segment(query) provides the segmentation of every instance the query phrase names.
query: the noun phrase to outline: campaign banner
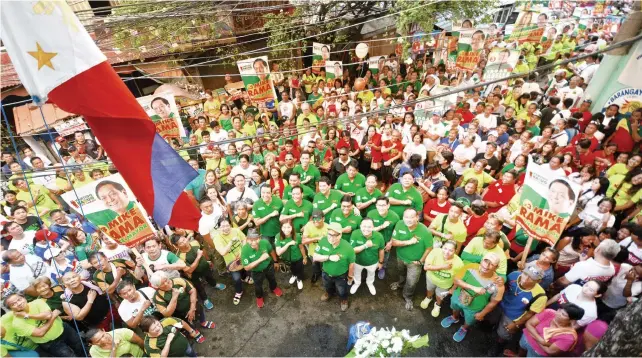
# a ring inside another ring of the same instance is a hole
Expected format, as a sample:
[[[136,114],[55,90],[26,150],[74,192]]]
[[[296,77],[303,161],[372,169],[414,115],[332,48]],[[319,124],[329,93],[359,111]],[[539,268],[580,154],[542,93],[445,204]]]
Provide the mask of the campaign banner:
[[[455,32],[463,31],[468,30],[472,30],[474,27],[474,20],[470,19],[459,19],[461,20],[456,20],[452,22],[452,31]],[[453,34],[454,36],[458,36],[458,34]]]
[[[519,50],[515,50],[504,48],[494,47],[488,55],[488,61],[483,73],[485,81],[495,80],[509,76],[512,72],[518,61],[519,55],[520,54]]]
[[[326,61],[328,61],[330,57],[330,45],[323,44],[321,43],[313,42],[312,49],[312,73],[316,74],[320,73],[320,70],[326,67]]]
[[[472,29],[473,30],[463,30],[459,32],[459,38],[457,46],[457,56],[455,60],[455,65],[457,69],[473,71],[476,67],[481,58],[481,50],[483,50],[485,39],[484,31]]]
[[[245,89],[245,85],[243,81],[239,81],[237,82],[229,83],[224,86],[224,90],[229,94],[229,100],[233,101],[241,99],[243,95],[242,90]]]
[[[148,239],[154,235],[151,223],[129,187],[120,174],[113,174],[75,189],[75,191],[62,194],[63,200],[78,213],[84,213],[87,220],[98,227],[103,233],[121,244],[132,247]],[[82,211],[79,209],[82,204]]]
[[[549,22],[547,14],[534,11],[521,11],[518,16],[511,33],[505,36],[505,42],[516,42],[520,44],[527,42],[534,43],[539,43],[544,33],[546,27]]]
[[[248,94],[252,101],[256,104],[265,103],[268,107],[272,107],[276,98],[276,93],[273,86],[273,83],[270,79],[270,70],[268,64],[268,60],[267,56],[262,56],[245,60],[237,61],[237,65],[242,79]]]
[[[180,119],[179,112],[176,103],[174,95],[170,93],[163,93],[136,98],[138,102],[142,107],[154,123],[156,128],[156,131],[165,139],[177,138],[186,136],[185,130]]]
[[[606,111],[609,106],[614,104],[619,106],[619,116],[629,118],[634,111],[642,107],[642,88],[625,88],[617,91],[612,95],[608,99],[604,105],[602,112]]]
[[[580,190],[580,186],[570,180],[565,176],[553,176],[550,170],[530,160],[527,166],[526,175],[520,198],[520,206],[516,220],[518,224],[525,232],[536,240],[543,241],[552,246],[557,242],[575,209]]]
[[[340,79],[342,78],[343,72],[342,61],[326,61],[325,63],[326,79]]]
[[[383,71],[383,68],[386,60],[386,56],[370,56],[368,60],[368,64],[369,68],[373,76]]]
[[[59,136],[65,137],[73,134],[78,131],[83,131],[89,129],[86,123],[82,117],[77,117],[70,119],[54,125],[54,127]]]

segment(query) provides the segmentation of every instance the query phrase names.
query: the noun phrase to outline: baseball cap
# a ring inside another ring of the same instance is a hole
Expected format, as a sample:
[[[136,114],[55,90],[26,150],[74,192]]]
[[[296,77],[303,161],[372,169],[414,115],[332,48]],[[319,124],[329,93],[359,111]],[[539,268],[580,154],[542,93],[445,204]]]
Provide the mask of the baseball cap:
[[[333,231],[337,233],[342,233],[342,227],[339,223],[335,222],[328,224],[328,231]]]
[[[541,280],[544,276],[544,274],[540,269],[533,265],[529,266],[527,266],[522,272],[528,276],[532,279],[537,281]]]
[[[541,117],[542,115],[541,111],[540,110],[536,110],[533,114],[534,116]]]
[[[249,228],[247,235],[245,235],[249,238],[251,237],[253,238],[258,237],[260,236],[258,231],[256,229],[252,228],[250,230]]]
[[[492,132],[491,130],[488,134],[488,136],[493,136],[498,137],[498,132],[494,130]]]
[[[62,137],[64,136],[59,136],[58,137],[57,136],[55,140],[58,144],[59,143],[66,141],[66,138]]]
[[[45,229],[40,229],[42,230],[38,230],[35,234],[35,240],[38,241],[52,241],[58,238],[59,236],[58,234]]]
[[[57,256],[61,253],[61,249],[56,247],[52,247],[44,251],[43,258],[46,260],[52,259],[52,258]]]
[[[67,148],[68,152],[72,153],[70,152],[74,152],[78,150],[74,145],[71,145]]]
[[[324,215],[322,211],[317,209],[312,212],[312,216],[311,216],[313,220],[316,219],[323,219]]]

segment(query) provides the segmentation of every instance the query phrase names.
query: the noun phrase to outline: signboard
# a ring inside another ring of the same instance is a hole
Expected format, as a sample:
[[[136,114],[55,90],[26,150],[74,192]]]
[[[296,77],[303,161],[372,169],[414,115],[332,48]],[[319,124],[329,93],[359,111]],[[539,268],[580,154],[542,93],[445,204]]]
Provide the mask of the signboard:
[[[382,72],[386,60],[386,56],[371,56],[368,60],[369,69],[372,73],[373,77],[380,72]]]
[[[62,195],[63,200],[79,213],[81,206],[87,220],[98,227],[105,235],[126,246],[133,247],[153,236],[154,232],[147,216],[120,174],[114,174],[75,189],[75,192],[68,192]]]
[[[519,14],[517,19],[510,34],[505,37],[505,41],[510,43],[516,41],[520,44],[524,43],[524,42],[539,43],[543,35],[548,22],[548,17],[545,13],[541,13],[533,11],[521,11]]]
[[[487,81],[503,78],[510,75],[517,63],[519,56],[519,51],[504,48],[494,47],[488,55],[488,61],[486,66],[484,69],[484,80]]]
[[[330,57],[330,45],[323,44],[321,43],[313,42],[312,49],[312,71],[314,74],[318,74],[322,68],[326,67],[326,61],[328,61]]]
[[[230,101],[238,100],[242,98],[242,91],[245,87],[245,85],[243,81],[237,81],[239,82],[229,83],[224,86],[224,88],[230,96],[229,99]]]
[[[632,112],[642,107],[642,88],[626,88],[617,91],[607,100],[603,107],[603,113],[610,105],[615,104],[619,106],[619,115],[627,118],[631,116]]]
[[[138,103],[140,104],[156,126],[156,130],[164,139],[184,137],[186,136],[185,130],[180,119],[179,112],[175,100],[174,95],[170,93],[161,93],[137,98]]]
[[[456,68],[459,69],[471,71],[475,69],[481,57],[481,50],[483,50],[485,39],[484,31],[472,29],[473,30],[463,30],[459,32],[459,38],[457,46],[457,56],[455,62]]]
[[[60,136],[65,137],[73,134],[78,131],[83,131],[89,129],[87,125],[82,117],[76,117],[54,125],[55,130],[57,131]]]
[[[546,169],[530,160],[527,167],[526,176],[520,198],[520,206],[516,220],[521,229],[538,241],[543,241],[552,246],[556,243],[575,209],[580,190],[579,185],[571,181],[565,176],[553,176],[550,170]]]
[[[276,98],[276,93],[273,86],[273,83],[270,79],[270,70],[268,64],[268,60],[267,56],[258,57],[239,61],[238,60],[237,65],[249,97],[251,98],[255,105],[263,103],[270,108],[274,106],[274,102]]]
[[[329,79],[341,79],[342,77],[343,72],[342,61],[326,61],[325,64],[326,78]]]

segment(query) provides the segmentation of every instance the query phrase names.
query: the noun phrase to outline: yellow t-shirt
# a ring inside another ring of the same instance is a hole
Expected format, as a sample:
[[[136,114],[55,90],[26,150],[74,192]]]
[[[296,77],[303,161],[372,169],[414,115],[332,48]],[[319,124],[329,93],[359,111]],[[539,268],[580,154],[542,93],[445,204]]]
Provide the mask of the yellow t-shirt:
[[[467,236],[467,229],[465,225],[461,219],[457,223],[453,223],[447,218],[447,214],[439,214],[433,220],[428,228],[447,234],[452,234],[452,239],[457,242],[461,243],[465,241]],[[433,236],[433,240],[442,241],[442,242],[446,241],[446,240],[436,236]],[[443,231],[442,228],[442,222],[443,224]]]
[[[324,223],[322,228],[317,228],[313,222],[308,222],[303,228],[303,232],[302,237],[313,238],[322,238],[327,236],[328,228],[327,223]],[[312,256],[317,246],[317,243],[312,243],[308,245],[307,250],[309,256]]]
[[[491,175],[483,171],[480,173],[475,172],[474,168],[468,168],[463,172],[462,177],[462,186],[469,180],[467,179],[473,178],[477,179],[478,183],[478,187],[477,192],[480,194],[485,184],[490,184],[494,179]]]

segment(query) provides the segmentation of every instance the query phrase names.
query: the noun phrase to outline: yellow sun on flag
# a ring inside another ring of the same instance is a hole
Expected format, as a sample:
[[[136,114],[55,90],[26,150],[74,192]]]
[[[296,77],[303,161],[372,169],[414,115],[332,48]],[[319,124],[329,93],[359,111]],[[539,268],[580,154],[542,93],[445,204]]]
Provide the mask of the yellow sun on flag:
[[[51,61],[53,57],[57,56],[57,53],[53,52],[46,52],[43,50],[38,42],[36,42],[37,50],[35,51],[28,51],[28,54],[35,58],[38,62],[38,70],[40,70],[43,66],[47,66],[53,70],[55,69]]]

